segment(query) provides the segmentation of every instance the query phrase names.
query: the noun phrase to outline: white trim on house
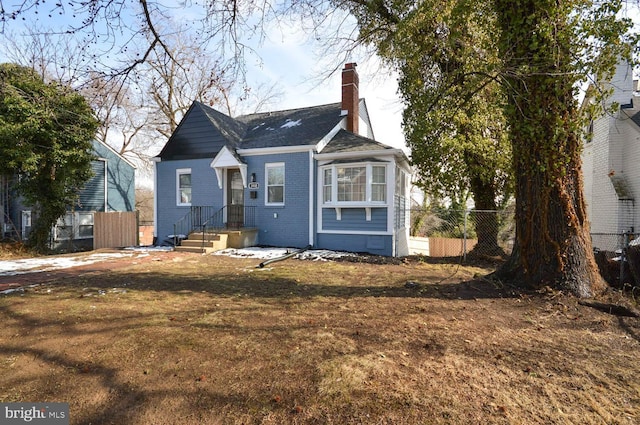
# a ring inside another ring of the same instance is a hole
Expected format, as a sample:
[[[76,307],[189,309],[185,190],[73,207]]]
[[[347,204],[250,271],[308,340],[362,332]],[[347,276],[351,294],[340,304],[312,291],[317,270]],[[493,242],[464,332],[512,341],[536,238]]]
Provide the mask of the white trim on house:
[[[100,161],[104,162],[104,189],[103,187],[104,193],[104,207],[103,207],[105,212],[108,212],[108,180],[108,160],[104,158],[98,158],[98,161]]]
[[[121,154],[117,152],[117,151],[107,144],[99,140],[95,139],[94,140],[102,145],[119,157],[134,169],[138,168],[130,161]]]
[[[237,157],[225,146],[224,146],[215,157],[210,164],[211,168],[215,171],[218,182],[218,186],[221,190],[223,187],[223,170],[229,168],[238,168],[241,174],[244,188],[247,188],[247,165],[239,161]]]
[[[176,206],[191,206],[191,202],[183,202],[181,198],[180,177],[182,175],[190,175],[192,178],[192,172],[191,168],[177,168],[176,171],[176,177],[175,181],[176,185]],[[192,186],[193,188],[193,181]],[[190,195],[193,196],[193,194]]]
[[[314,189],[314,185],[315,167],[314,153],[311,149],[309,152],[309,200],[308,198],[309,206],[308,210],[309,218],[309,245],[314,246],[314,201],[315,197],[313,187]]]
[[[332,180],[331,189],[332,193],[330,202],[324,202],[324,191],[321,190],[319,201],[322,207],[384,207],[390,205],[389,190],[389,178],[390,174],[389,170],[389,166],[393,162],[372,162],[367,160],[365,161],[355,161],[350,163],[330,164],[319,165],[318,168],[322,177],[322,182],[324,185],[324,170],[328,168],[332,169]],[[362,201],[339,201],[338,198],[337,168],[354,168],[356,167],[365,167],[365,199]],[[372,176],[374,167],[385,167],[385,178],[386,192],[384,201],[372,201]]]
[[[388,208],[387,211],[387,228],[388,232],[395,233],[395,198],[396,176],[396,169],[397,165],[393,164],[393,166],[388,166],[386,176],[387,182],[386,192]],[[392,253],[395,255],[394,249],[392,247]]]
[[[253,156],[264,155],[281,154],[298,153],[312,151],[315,149],[316,145],[300,145],[298,146],[270,147],[268,148],[241,149],[237,149],[236,151],[238,155],[245,156]]]
[[[158,176],[157,163],[161,162],[161,158],[157,157],[152,157],[151,160],[153,164],[154,172],[154,191],[153,189],[154,197],[154,210],[153,212],[154,224],[153,235],[156,239],[158,235],[158,197],[157,193],[158,183]]]
[[[286,189],[286,173],[285,162],[275,162],[271,163],[265,163],[264,168],[265,184],[264,195],[265,199],[264,204],[266,206],[284,206],[286,201],[285,193]],[[283,171],[283,181],[282,186],[283,190],[282,197],[282,202],[269,202],[269,198],[268,194],[269,188],[268,170],[272,168],[279,168],[282,167]]]
[[[343,122],[344,123],[346,123],[346,116],[341,122],[336,125],[331,131],[320,140],[316,146],[316,150],[319,154],[339,131],[344,128]]]
[[[387,236],[392,235],[392,232],[384,231],[365,231],[343,230],[318,230],[318,233],[329,234],[342,234],[349,235],[347,234],[360,235],[376,235],[376,236],[380,235]]]
[[[352,152],[328,153],[323,154],[321,153],[316,154],[316,158],[320,161],[325,160],[348,159],[352,159],[357,160],[357,158],[370,157],[375,157],[404,156],[404,152],[400,149],[386,149],[384,150],[356,151]]]
[[[354,161],[353,162],[336,164],[326,163],[317,165],[318,177],[316,185],[317,189],[316,194],[317,210],[318,233],[330,233],[387,235],[393,233],[394,229],[394,208],[395,172],[390,170],[395,170],[396,162],[392,161],[375,162],[367,161]],[[387,208],[387,231],[383,232],[379,231],[336,231],[323,229],[323,219],[322,210],[326,208],[333,208],[336,213],[336,220],[340,222],[343,208],[365,208],[365,221],[371,221],[371,208]],[[366,176],[365,201],[337,201],[337,167],[357,167],[355,166],[366,167]],[[374,166],[385,167],[385,184],[386,186],[385,201],[372,201],[372,170]],[[328,168],[332,168],[331,202],[324,203],[324,170]]]

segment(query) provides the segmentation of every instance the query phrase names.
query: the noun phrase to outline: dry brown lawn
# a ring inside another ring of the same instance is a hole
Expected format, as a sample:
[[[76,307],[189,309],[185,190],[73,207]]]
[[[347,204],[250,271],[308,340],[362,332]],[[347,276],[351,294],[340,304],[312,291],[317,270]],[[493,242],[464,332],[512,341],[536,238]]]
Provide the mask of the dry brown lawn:
[[[632,424],[640,424],[640,319],[619,317],[577,304],[577,300],[555,292],[525,293],[475,278],[490,272],[490,268],[408,261],[402,264],[381,264],[287,260],[262,269],[255,268],[260,260],[172,253],[152,253],[150,259],[121,261],[49,275],[45,283],[22,293],[0,296],[0,402],[29,401],[69,401],[72,424]]]

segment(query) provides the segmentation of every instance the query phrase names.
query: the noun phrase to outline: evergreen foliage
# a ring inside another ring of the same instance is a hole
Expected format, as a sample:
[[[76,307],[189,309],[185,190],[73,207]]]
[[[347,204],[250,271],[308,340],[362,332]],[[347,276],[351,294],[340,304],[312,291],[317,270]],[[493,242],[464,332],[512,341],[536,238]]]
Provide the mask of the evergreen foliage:
[[[85,183],[92,176],[91,163],[93,158],[91,142],[96,132],[98,123],[84,98],[69,88],[55,83],[47,83],[31,69],[13,64],[0,64],[0,158],[0,173],[18,176],[16,190],[23,198],[26,204],[31,206],[34,216],[32,231],[29,235],[29,244],[41,252],[47,249],[52,227],[74,202]]]

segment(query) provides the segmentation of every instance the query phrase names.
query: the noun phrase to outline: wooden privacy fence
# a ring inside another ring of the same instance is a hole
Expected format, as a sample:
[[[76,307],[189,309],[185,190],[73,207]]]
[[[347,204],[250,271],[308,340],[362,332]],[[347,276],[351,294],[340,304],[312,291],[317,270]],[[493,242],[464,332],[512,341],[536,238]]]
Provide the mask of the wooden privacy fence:
[[[137,211],[130,212],[96,212],[94,216],[94,235],[93,239],[94,243],[93,249],[132,246],[137,245],[138,237],[138,226]]]

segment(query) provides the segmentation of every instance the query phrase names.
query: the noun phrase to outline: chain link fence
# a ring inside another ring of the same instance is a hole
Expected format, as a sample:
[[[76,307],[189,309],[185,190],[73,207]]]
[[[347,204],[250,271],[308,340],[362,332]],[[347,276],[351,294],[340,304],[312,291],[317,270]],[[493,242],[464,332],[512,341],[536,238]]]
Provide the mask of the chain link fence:
[[[504,257],[510,254],[513,248],[515,233],[514,211],[510,210],[459,210],[439,208],[411,208],[411,231],[410,254],[420,254],[435,257],[466,257],[470,255],[482,257]]]
[[[506,257],[512,253],[515,237],[515,218],[513,210],[457,210],[441,208],[413,208],[410,210],[411,224],[409,250],[412,255],[417,254],[434,257],[462,257],[465,261],[468,256],[483,258]],[[592,233],[591,238],[597,264],[603,277],[612,286],[622,288],[629,285],[640,287],[640,235],[628,232],[622,233]]]
[[[637,242],[638,235],[630,232],[624,232],[622,233],[592,233],[591,235],[595,258],[601,274],[606,281],[611,285],[618,288],[623,288],[628,285],[637,287],[640,283],[640,247]]]

